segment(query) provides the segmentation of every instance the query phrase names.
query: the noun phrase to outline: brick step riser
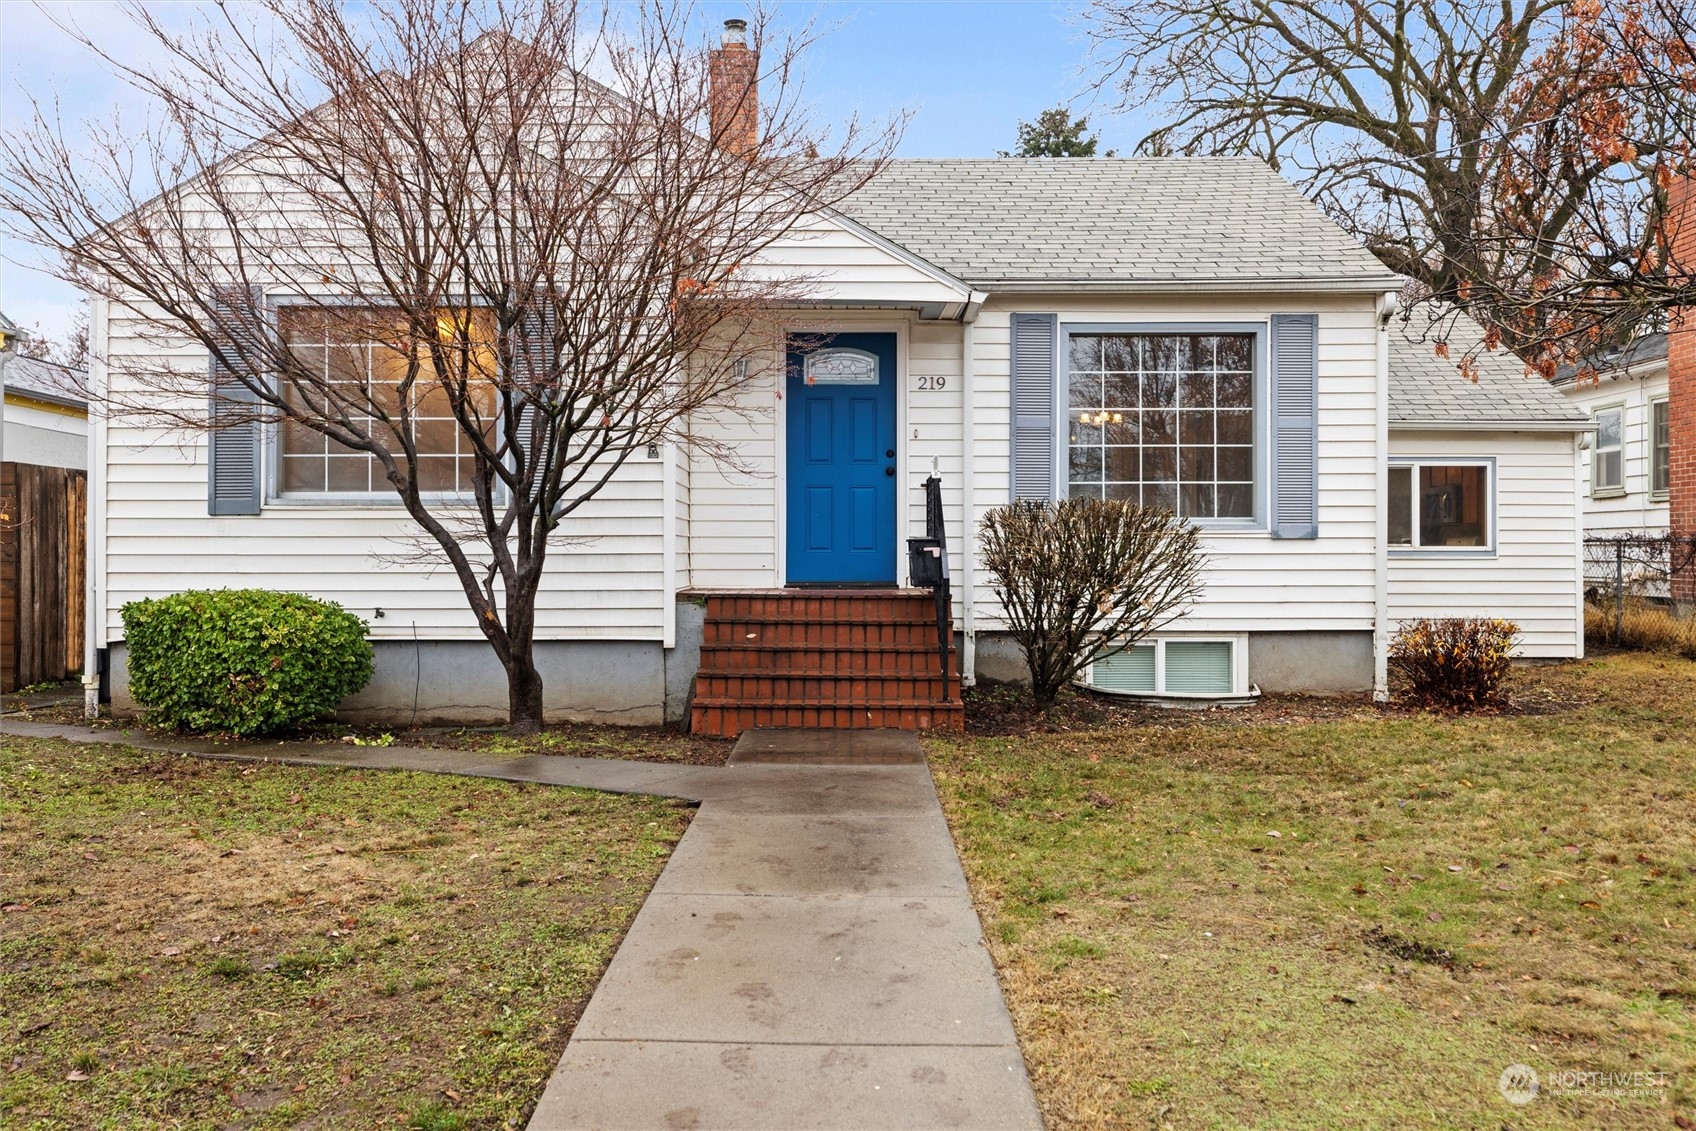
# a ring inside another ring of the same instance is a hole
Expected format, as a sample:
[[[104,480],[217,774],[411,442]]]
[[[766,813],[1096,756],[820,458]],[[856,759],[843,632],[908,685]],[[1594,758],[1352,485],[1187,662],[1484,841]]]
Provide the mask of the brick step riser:
[[[894,646],[902,649],[929,646],[933,651],[937,646],[935,625],[822,625],[806,623],[781,624],[715,623],[709,622],[704,629],[702,646],[745,646],[802,644],[824,648],[840,645],[855,646]]]
[[[817,706],[801,707],[726,706],[697,704],[692,711],[692,733],[713,736],[734,737],[753,727],[788,727],[850,729],[889,727],[912,730],[958,732],[963,728],[963,714],[959,708],[940,705]]]
[[[831,597],[812,598],[749,598],[708,601],[707,619],[772,621],[777,620],[800,621],[879,621],[935,619],[935,603],[927,598],[891,598],[871,600]]]
[[[750,704],[780,700],[806,700],[825,703],[844,701],[941,701],[944,697],[944,684],[940,678],[881,678],[866,675],[818,678],[759,675],[735,676],[706,675],[699,678],[696,694],[699,698],[734,700]],[[953,699],[958,697],[951,680],[948,688]]]
[[[741,675],[750,673],[835,675],[842,676],[881,675],[895,678],[939,676],[940,671],[939,657],[933,652],[841,652],[833,650],[802,649],[778,651],[738,650],[720,647],[702,649],[699,675]],[[956,674],[953,655],[948,669],[951,676]]]

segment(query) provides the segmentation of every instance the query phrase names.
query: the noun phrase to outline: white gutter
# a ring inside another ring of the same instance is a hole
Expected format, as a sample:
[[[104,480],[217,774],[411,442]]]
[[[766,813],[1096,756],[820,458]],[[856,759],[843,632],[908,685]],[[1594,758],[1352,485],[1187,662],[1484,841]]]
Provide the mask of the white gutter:
[[[662,485],[662,616],[662,648],[668,650],[676,648],[677,613],[676,582],[677,518],[678,496],[676,478],[677,444],[669,439],[660,444]]]
[[[1531,431],[1536,432],[1581,432],[1594,431],[1596,426],[1592,420],[1539,421],[1485,420],[1410,420],[1398,419],[1389,423],[1395,430],[1404,431],[1421,430],[1511,432]]]
[[[1357,276],[1301,279],[1208,278],[1165,280],[1108,281],[1099,279],[1063,280],[979,279],[974,281],[973,287],[999,292],[1029,294],[1148,294],[1184,292],[1232,293],[1326,293],[1381,294],[1386,286],[1402,286],[1402,280],[1389,277],[1363,278]]]
[[[961,469],[962,515],[961,570],[962,630],[963,638],[959,656],[962,688],[975,685],[975,572],[976,554],[974,510],[975,462],[974,361],[976,316],[984,296],[974,296],[976,300],[962,326],[961,402],[962,410],[962,460]]]
[[[100,403],[108,384],[109,304],[104,296],[89,296],[89,346],[87,441],[85,588],[84,612],[85,628],[83,675],[85,717],[97,718],[99,714],[98,650],[106,644],[106,579],[107,417]]]
[[[1374,471],[1375,510],[1374,559],[1373,699],[1377,702],[1388,701],[1387,664],[1389,644],[1388,601],[1388,548],[1387,535],[1389,439],[1389,325],[1400,306],[1398,292],[1386,292],[1379,297],[1376,309],[1378,330],[1376,344],[1376,413],[1375,432],[1376,465]]]

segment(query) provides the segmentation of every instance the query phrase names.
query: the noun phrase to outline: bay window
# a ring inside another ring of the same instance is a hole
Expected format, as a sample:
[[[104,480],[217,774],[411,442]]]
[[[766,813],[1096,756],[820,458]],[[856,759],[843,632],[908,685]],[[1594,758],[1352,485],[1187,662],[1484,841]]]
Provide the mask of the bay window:
[[[1067,489],[1070,496],[1129,500],[1195,519],[1253,519],[1256,508],[1255,394],[1257,341],[1255,333],[1072,332],[1066,337]]]

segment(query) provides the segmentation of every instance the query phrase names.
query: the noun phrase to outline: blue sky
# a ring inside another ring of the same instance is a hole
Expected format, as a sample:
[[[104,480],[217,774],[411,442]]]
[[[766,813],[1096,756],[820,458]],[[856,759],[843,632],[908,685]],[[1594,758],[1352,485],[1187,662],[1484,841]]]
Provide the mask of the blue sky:
[[[815,18],[828,32],[806,57],[806,96],[824,122],[842,122],[852,113],[879,120],[904,110],[912,113],[899,153],[906,157],[989,156],[1013,145],[1017,121],[1033,119],[1044,108],[1075,99],[1080,111],[1089,111],[1086,41],[1075,17],[1079,4],[1036,2],[915,2],[848,0],[841,2],[783,4],[778,18],[802,23]],[[25,120],[24,89],[45,100],[57,96],[67,121],[108,118],[128,92],[33,6],[18,0],[0,0],[0,128],[14,129]],[[33,250],[7,241],[0,249],[0,306],[18,323],[58,334],[69,324],[76,302],[76,293],[28,266]],[[51,3],[51,11],[71,13],[86,29],[128,33],[127,25],[105,2]],[[1128,151],[1142,132],[1140,120],[1092,111],[1089,119],[1107,148]],[[714,26],[727,17],[745,14],[746,5],[712,0],[702,5],[701,17]]]

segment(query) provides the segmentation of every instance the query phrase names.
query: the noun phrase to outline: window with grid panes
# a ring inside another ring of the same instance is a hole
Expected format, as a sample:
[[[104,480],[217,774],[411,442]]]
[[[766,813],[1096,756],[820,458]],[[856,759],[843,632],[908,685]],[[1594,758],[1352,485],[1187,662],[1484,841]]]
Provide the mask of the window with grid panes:
[[[1254,334],[1076,333],[1068,341],[1068,489],[1071,496],[1134,500],[1190,518],[1252,518],[1254,514]]]
[[[351,424],[377,438],[391,436],[390,425],[372,417],[377,408],[399,423],[403,387],[412,413],[409,426],[418,460],[418,482],[422,493],[471,493],[474,464],[472,443],[455,417],[450,389],[439,377],[430,344],[409,339],[402,319],[384,311],[352,310],[345,312],[283,309],[279,323],[293,355],[314,379],[287,383],[284,398],[319,418],[344,413]],[[349,449],[298,423],[286,421],[279,426],[278,494],[301,497],[393,494],[380,462],[368,453]],[[444,312],[438,326],[443,358],[456,385],[464,374],[468,409],[492,437],[499,405],[494,378],[497,364],[490,320],[479,312],[467,316]],[[393,451],[401,446],[390,438]]]

